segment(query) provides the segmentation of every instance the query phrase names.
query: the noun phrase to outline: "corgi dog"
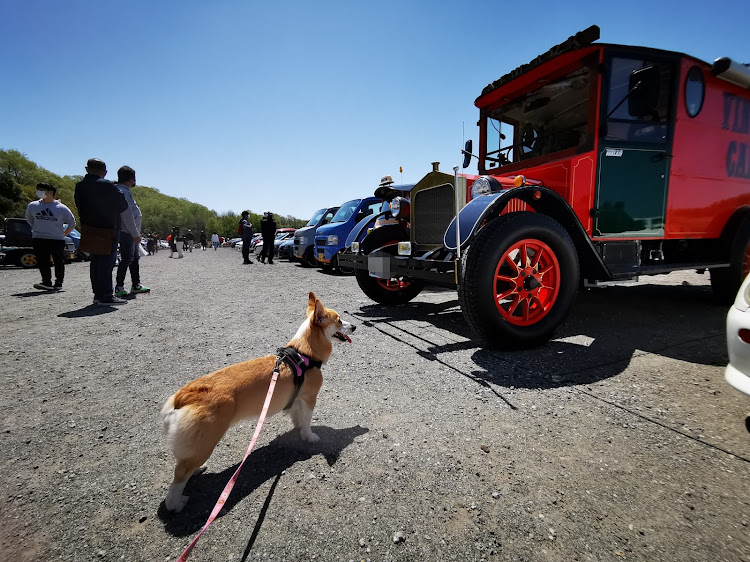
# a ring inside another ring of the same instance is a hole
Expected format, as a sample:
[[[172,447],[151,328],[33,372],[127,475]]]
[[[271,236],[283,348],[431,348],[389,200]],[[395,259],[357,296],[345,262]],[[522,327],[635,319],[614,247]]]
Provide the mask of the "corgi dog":
[[[256,418],[260,416],[277,361],[277,356],[269,355],[229,366],[203,376],[187,384],[167,399],[161,411],[164,432],[176,460],[173,481],[165,499],[166,508],[171,511],[181,512],[188,500],[182,493],[189,478],[199,472],[228,428],[242,419]],[[286,346],[293,349],[294,356],[308,364],[306,370],[294,369],[285,361],[280,363],[278,379],[267,414],[269,417],[284,410],[289,414],[294,427],[299,429],[301,438],[308,443],[316,443],[320,438],[310,429],[312,414],[323,380],[320,366],[328,360],[332,352],[332,341],[334,337],[351,343],[349,336],[356,326],[342,320],[336,311],[325,308],[313,293],[309,292],[306,320]],[[305,373],[300,387],[299,373]]]

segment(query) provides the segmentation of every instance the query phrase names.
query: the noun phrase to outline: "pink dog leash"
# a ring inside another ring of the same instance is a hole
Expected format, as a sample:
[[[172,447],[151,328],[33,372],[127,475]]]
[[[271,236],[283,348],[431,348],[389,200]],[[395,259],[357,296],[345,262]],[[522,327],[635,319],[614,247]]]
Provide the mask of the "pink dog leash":
[[[250,454],[258,438],[269,407],[276,382],[279,376],[279,369],[280,359],[277,357],[277,363],[272,376],[265,402],[258,420],[254,434],[243,459],[233,475],[227,483],[211,513],[202,529],[178,558],[176,562],[185,562],[200,538],[214,520],[223,507],[233,488],[236,480],[246,460]]]

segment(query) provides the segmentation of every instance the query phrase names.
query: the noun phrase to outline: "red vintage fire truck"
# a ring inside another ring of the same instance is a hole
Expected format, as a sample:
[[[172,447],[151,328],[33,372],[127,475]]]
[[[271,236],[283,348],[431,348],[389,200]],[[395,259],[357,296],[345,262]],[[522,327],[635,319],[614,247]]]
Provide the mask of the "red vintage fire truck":
[[[368,296],[381,303],[401,303],[415,297],[427,282],[456,287],[464,317],[480,338],[490,345],[523,347],[546,342],[570,312],[579,288],[681,270],[709,271],[713,291],[720,302],[731,302],[744,276],[750,272],[750,68],[723,57],[710,64],[683,53],[633,46],[598,43],[600,29],[593,25],[485,87],[474,103],[480,109],[478,155],[472,155],[472,141],[466,142],[464,168],[472,157],[478,159],[479,178],[432,171],[413,187],[409,199],[394,198],[390,212],[402,221],[401,230],[362,229],[342,259],[355,268],[359,285]]]

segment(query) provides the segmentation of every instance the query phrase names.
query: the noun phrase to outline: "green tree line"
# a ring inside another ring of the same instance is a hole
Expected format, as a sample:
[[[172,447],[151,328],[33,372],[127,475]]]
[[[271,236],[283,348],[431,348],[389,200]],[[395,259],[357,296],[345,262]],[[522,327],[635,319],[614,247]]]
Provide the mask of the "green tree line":
[[[179,226],[182,232],[192,230],[197,239],[200,232],[204,230],[209,237],[213,232],[226,237],[235,237],[241,211],[218,213],[202,205],[160,193],[157,188],[136,185],[132,191],[135,199],[143,214],[142,232],[155,234],[164,239],[174,226]],[[56,197],[69,207],[78,221],[78,215],[74,200],[75,185],[84,176],[60,176],[39,166],[24,154],[14,149],[0,150],[0,216],[3,220],[10,217],[23,217],[28,203],[36,198],[36,183],[47,182],[58,188]],[[299,219],[290,215],[283,216],[273,213],[278,227],[300,228],[306,224],[307,219]],[[260,232],[260,214],[250,211],[250,219],[256,232]]]

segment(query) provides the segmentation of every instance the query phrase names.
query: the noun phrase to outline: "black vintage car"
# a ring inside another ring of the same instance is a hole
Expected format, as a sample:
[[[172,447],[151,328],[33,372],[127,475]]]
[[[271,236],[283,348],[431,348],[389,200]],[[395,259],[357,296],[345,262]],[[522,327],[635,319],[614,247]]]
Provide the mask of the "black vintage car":
[[[0,265],[19,265],[25,268],[33,268],[37,266],[37,259],[32,246],[32,228],[23,218],[7,218],[4,222],[4,237],[0,242]],[[76,254],[76,248],[72,237],[65,237],[65,254],[66,262],[72,261]]]

